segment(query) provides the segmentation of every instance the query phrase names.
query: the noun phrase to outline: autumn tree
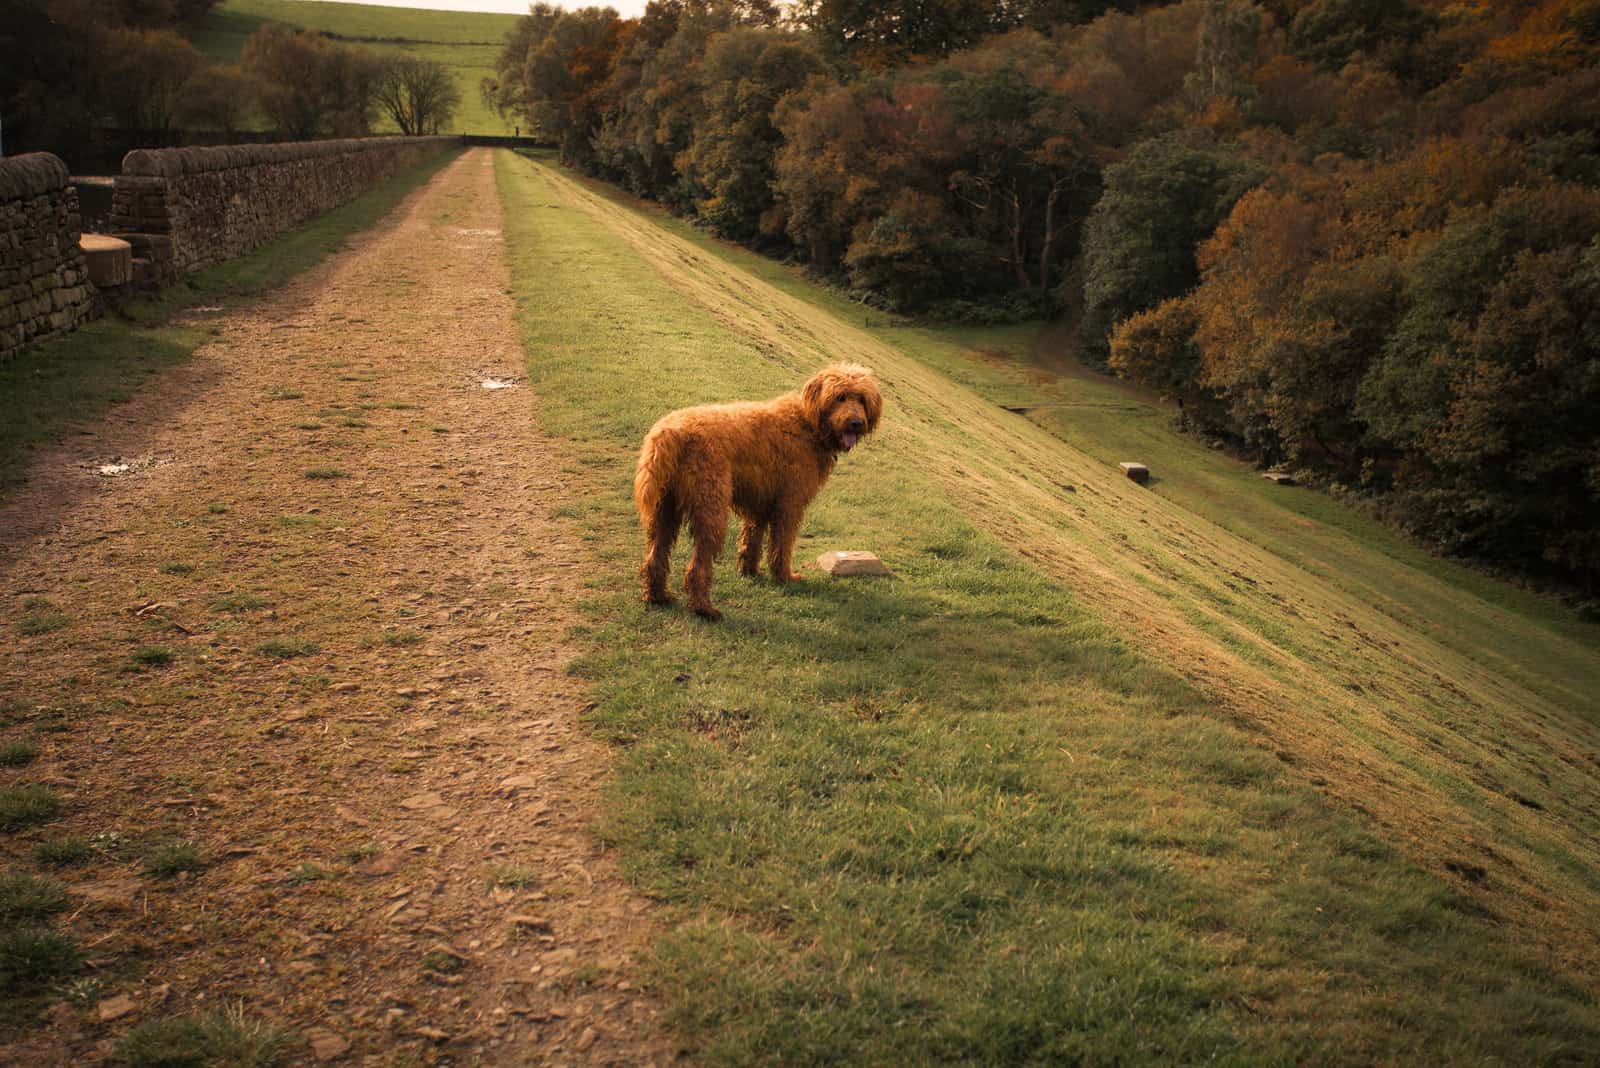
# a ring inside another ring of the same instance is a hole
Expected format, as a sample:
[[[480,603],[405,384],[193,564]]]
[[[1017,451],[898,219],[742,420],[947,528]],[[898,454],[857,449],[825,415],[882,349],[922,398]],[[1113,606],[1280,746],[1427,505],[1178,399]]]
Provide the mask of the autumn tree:
[[[1551,182],[1539,188],[1509,188],[1493,205],[1461,214],[1405,266],[1407,307],[1371,375],[1361,385],[1356,411],[1392,458],[1395,490],[1404,519],[1415,530],[1451,551],[1522,564],[1538,563],[1593,587],[1600,571],[1600,428],[1594,417],[1600,394],[1600,191]]]
[[[711,33],[726,29],[727,25],[707,26],[678,0],[650,0],[625,46],[619,53],[604,91],[610,103],[595,137],[594,152],[601,173],[639,195],[668,200],[677,178],[673,160],[688,146],[698,105],[697,61]],[[689,206],[678,197],[680,208]]]
[[[1014,5],[1000,0],[802,0],[796,6],[797,17],[829,47],[871,68],[901,64],[915,57],[936,58],[975,45],[987,36],[1019,26],[1022,17]]]
[[[447,126],[460,104],[460,93],[448,68],[436,61],[404,55],[384,60],[373,84],[374,99],[378,108],[406,135],[436,134]]]
[[[186,83],[205,65],[202,56],[188,41],[172,30],[119,29],[111,32],[106,43],[104,76],[119,89],[108,100],[109,109],[119,125],[131,130],[168,131],[174,129]]]
[[[1043,296],[1049,291],[1066,236],[1087,209],[1086,196],[1098,191],[1098,169],[1091,155],[1088,134],[1070,98],[1053,87],[1060,68],[1038,59],[1044,40],[1026,31],[992,41],[946,78],[945,91],[950,100],[963,152],[962,166],[949,177],[950,188],[971,213],[976,230],[988,238],[1018,288]]]
[[[263,26],[246,42],[240,65],[259,83],[262,108],[283,136],[294,140],[324,136],[358,136],[369,132],[379,62],[365,50],[343,46],[310,32],[292,32],[269,25]]]
[[[716,36],[738,30],[772,28],[779,22],[775,6],[762,0],[651,0],[618,57],[603,92],[607,103],[595,141],[595,162],[600,171],[638,193],[659,199],[680,211],[693,212],[709,191],[685,171],[692,145],[706,123],[710,85],[704,63],[707,47]]]
[[[1185,79],[1184,86],[1193,107],[1201,111],[1216,100],[1238,100],[1250,91],[1249,75],[1256,65],[1261,36],[1266,23],[1265,12],[1250,0],[1206,0],[1197,33],[1195,65]]]
[[[776,160],[777,201],[788,233],[818,271],[845,270],[854,288],[879,292],[897,307],[921,308],[940,296],[969,295],[969,287],[982,279],[983,249],[962,234],[950,207],[947,183],[961,150],[947,96],[939,85],[918,81],[896,82],[886,78],[843,85],[819,81],[784,102],[776,120],[785,140]]]
[[[749,242],[762,232],[762,220],[773,207],[773,159],[781,138],[772,116],[779,99],[800,87],[823,66],[811,38],[776,29],[740,28],[711,37],[700,63],[702,107],[689,144],[674,163],[677,170],[698,192],[694,206],[697,214],[720,235]],[[778,228],[768,224],[768,233]]]
[[[1203,283],[1187,298],[1195,324],[1194,341],[1202,359],[1197,383],[1226,402],[1234,434],[1270,460],[1314,461],[1351,476],[1358,469],[1361,428],[1353,417],[1355,390],[1401,310],[1401,284],[1397,262],[1386,255],[1345,257],[1350,244],[1341,218],[1337,193],[1311,198],[1259,188],[1246,194],[1199,252]]]
[[[1240,196],[1262,178],[1259,169],[1229,148],[1190,143],[1181,135],[1164,135],[1139,144],[1124,162],[1107,168],[1104,177],[1105,190],[1089,216],[1085,231],[1084,336],[1101,351],[1112,327],[1123,318],[1191,289],[1199,279],[1196,248],[1226,216]]]
[[[1288,27],[1288,45],[1295,55],[1334,73],[1359,56],[1391,72],[1419,88],[1431,88],[1447,71],[1429,57],[1429,40],[1438,19],[1428,8],[1411,0],[1311,0],[1298,9]]]
[[[231,135],[244,128],[257,106],[259,87],[256,81],[237,66],[224,64],[208,64],[195,72],[184,84],[177,117],[187,130],[216,130]]]
[[[1095,143],[1115,149],[1147,136],[1152,118],[1174,106],[1195,66],[1200,23],[1205,9],[1193,1],[1145,10],[1134,16],[1114,11],[1068,34],[1063,41],[1062,71],[1056,80],[1055,87],[1072,100]]]
[[[609,106],[606,88],[620,55],[624,54],[636,22],[620,20],[612,8],[591,8],[569,11],[539,2],[515,26],[498,61],[496,82],[485,90],[501,114],[514,114],[529,128],[558,143],[563,161],[587,167],[595,161],[595,139]]]

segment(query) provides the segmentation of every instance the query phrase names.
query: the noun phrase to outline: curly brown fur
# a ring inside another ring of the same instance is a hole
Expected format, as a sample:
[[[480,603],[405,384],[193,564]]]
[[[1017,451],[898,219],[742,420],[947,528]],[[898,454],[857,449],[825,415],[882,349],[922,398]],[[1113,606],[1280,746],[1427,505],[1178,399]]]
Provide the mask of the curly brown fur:
[[[690,609],[707,619],[721,618],[709,599],[714,561],[722,548],[730,507],[744,521],[739,540],[738,569],[742,575],[756,576],[765,542],[769,575],[778,584],[801,579],[792,568],[792,552],[803,512],[830,475],[838,456],[876,428],[882,412],[882,398],[869,369],[844,363],[819,371],[801,389],[766,402],[740,402],[680,409],[661,418],[643,439],[633,492],[647,540],[642,572],[646,602],[661,605],[673,603],[667,588],[670,554],[681,526],[688,524],[694,551],[684,579]]]

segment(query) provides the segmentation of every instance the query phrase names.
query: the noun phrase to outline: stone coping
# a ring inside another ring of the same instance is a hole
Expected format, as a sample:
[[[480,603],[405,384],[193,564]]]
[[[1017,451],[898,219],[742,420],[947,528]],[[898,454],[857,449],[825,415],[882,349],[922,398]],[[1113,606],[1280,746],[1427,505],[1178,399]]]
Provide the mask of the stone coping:
[[[64,188],[68,185],[68,170],[64,162],[53,154],[40,152],[0,158],[0,201],[29,198]]]
[[[128,176],[177,178],[184,175],[290,162],[409,145],[460,143],[457,136],[405,137],[395,136],[268,144],[133,150],[125,156],[122,165],[122,174]]]
[[[80,247],[86,252],[114,252],[122,250],[131,251],[132,246],[128,241],[109,235],[94,233],[81,233],[79,241]]]

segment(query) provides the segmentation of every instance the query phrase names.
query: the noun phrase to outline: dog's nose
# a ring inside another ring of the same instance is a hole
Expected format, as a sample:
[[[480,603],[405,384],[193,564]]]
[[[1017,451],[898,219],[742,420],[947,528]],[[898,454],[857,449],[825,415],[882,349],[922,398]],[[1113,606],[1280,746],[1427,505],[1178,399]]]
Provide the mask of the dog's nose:
[[[849,421],[848,428],[851,432],[858,433],[862,431],[865,425],[864,420],[857,418],[853,418]]]

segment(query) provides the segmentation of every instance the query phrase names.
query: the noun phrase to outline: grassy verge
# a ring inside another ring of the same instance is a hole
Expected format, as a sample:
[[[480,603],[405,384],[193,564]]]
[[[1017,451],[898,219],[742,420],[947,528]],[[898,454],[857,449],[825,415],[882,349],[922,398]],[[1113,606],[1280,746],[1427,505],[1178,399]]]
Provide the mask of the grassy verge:
[[[771,305],[773,293],[738,268],[688,280],[684,243],[664,236],[624,240],[583,207],[570,182],[504,154],[499,175],[520,321],[545,425],[564,440],[592,549],[608,573],[594,588],[580,670],[594,681],[596,729],[622,746],[608,827],[636,882],[671,908],[675,930],[660,944],[656,982],[685,1038],[710,1060],[732,1063],[962,1063],[1579,1059],[1600,1037],[1594,1000],[1522,953],[1468,898],[1408,860],[1239,727],[1237,716],[1128,645],[1089,605],[983,524],[947,470],[989,426],[951,417],[938,394],[955,386],[899,366],[881,439],[849,455],[807,518],[799,562],[829,548],[873,548],[900,576],[874,585],[813,580],[792,590],[736,578],[725,557],[714,595],[728,620],[717,627],[639,605],[633,576],[640,545],[628,490],[636,442],[658,414],[689,402],[777,394],[811,369],[793,351],[831,327],[817,320],[729,312]]]
[[[113,404],[126,400],[152,375],[187,358],[208,336],[203,327],[171,325],[177,315],[198,306],[226,306],[264,294],[320,261],[353,234],[371,227],[454,157],[452,152],[402,175],[245,256],[191,276],[151,300],[134,303],[75,332],[34,347],[0,366],[0,497],[22,480],[32,451],[61,437],[74,424],[94,420]]]

